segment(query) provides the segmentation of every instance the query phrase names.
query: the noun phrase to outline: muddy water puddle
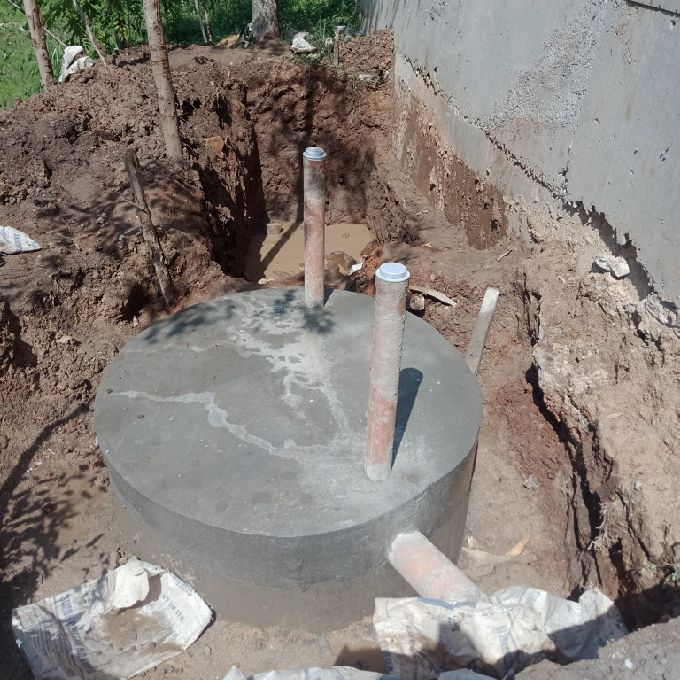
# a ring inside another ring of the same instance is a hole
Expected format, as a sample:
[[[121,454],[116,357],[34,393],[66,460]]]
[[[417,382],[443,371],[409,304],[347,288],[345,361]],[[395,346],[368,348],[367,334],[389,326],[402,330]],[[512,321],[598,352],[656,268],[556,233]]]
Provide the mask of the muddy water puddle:
[[[245,263],[245,276],[250,281],[257,282],[263,279],[284,279],[300,273],[304,268],[304,227],[302,223],[279,222],[280,234],[256,234],[250,244]],[[361,252],[373,237],[366,224],[332,224],[326,226],[325,239],[325,251],[327,255],[336,252],[343,252],[355,260],[361,261]]]

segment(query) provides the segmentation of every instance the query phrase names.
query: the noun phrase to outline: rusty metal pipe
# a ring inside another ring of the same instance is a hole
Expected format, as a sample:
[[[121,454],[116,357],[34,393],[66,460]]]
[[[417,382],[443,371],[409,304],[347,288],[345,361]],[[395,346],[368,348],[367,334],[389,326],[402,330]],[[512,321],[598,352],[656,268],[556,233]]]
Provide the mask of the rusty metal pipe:
[[[319,147],[308,147],[303,154],[304,188],[304,223],[305,245],[305,304],[310,309],[322,307],[324,303],[324,269],[325,247],[325,213],[326,191],[325,160],[327,156],[324,150]]]
[[[366,474],[371,480],[382,481],[388,478],[391,472],[397,406],[399,377],[404,331],[407,287],[410,274],[404,265],[397,263],[385,263],[377,271],[375,277],[376,290],[372,356],[370,372],[367,445],[364,464]]]
[[[411,532],[398,535],[393,541],[389,549],[388,558],[393,567],[413,588],[419,596],[451,602],[477,602],[485,597],[484,592],[442,553],[420,532]]]

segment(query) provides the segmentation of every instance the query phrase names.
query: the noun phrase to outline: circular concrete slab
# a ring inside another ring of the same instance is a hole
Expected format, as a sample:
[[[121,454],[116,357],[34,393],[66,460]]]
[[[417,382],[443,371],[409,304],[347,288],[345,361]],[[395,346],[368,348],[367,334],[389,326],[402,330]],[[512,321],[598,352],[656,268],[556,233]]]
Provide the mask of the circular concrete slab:
[[[280,600],[277,617],[294,622],[298,610],[307,622],[328,607],[335,610],[333,622],[362,613],[367,603],[342,604],[348,616],[341,616],[331,596],[361,584],[368,597],[387,594],[385,549],[396,532],[417,528],[434,537],[448,554],[456,556],[462,535],[472,463],[481,416],[480,392],[461,355],[429,325],[408,313],[401,372],[393,473],[387,482],[372,482],[365,477],[360,460],[366,438],[366,413],[374,299],[342,291],[332,291],[323,310],[311,313],[303,307],[303,288],[254,290],[194,306],[148,329],[130,341],[106,371],[96,401],[96,433],[115,486],[132,521],[140,555],[153,553],[205,592],[214,605],[234,617],[252,621],[251,610],[274,611],[268,603]]]

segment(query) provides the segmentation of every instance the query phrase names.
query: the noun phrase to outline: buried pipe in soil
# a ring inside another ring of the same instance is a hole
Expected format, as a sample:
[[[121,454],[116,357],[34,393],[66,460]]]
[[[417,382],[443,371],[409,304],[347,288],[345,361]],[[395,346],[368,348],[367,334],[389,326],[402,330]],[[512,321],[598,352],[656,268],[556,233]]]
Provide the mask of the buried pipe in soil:
[[[483,598],[483,592],[420,532],[411,532],[397,535],[389,548],[388,559],[397,572],[410,584],[419,596],[451,602],[476,602]]]

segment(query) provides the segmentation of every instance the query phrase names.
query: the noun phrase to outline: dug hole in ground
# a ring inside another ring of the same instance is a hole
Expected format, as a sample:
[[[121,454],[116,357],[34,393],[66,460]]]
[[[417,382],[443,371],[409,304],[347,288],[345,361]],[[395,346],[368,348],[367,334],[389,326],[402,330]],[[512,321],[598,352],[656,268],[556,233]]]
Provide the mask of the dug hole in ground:
[[[302,62],[269,50],[174,49],[170,56],[188,157],[175,165],[165,160],[149,65],[139,51],[123,55],[114,70],[95,66],[66,84],[0,113],[0,224],[19,228],[40,244],[42,250],[0,259],[0,570],[0,678],[31,678],[10,631],[11,608],[68,590],[123,563],[135,551],[116,527],[107,473],[94,435],[92,407],[102,371],[130,337],[167,315],[128,192],[122,154],[135,147],[176,292],[173,312],[225,293],[301,282],[298,226],[302,217],[301,152],[312,142],[328,152],[328,221],[337,237],[326,260],[329,284],[371,294],[374,269],[385,260],[398,260],[408,265],[414,286],[435,291],[457,302],[455,308],[425,293],[413,309],[456,346],[465,349],[486,288],[493,285],[501,293],[478,374],[485,406],[460,567],[487,593],[511,585],[533,586],[566,598],[594,585],[615,600],[630,630],[656,624],[614,644],[600,659],[562,668],[544,662],[524,672],[530,678],[601,677],[664,677],[643,664],[677,655],[679,630],[679,598],[678,403],[678,338],[645,308],[640,281],[593,270],[592,261],[609,251],[601,233],[576,209],[555,218],[545,206],[507,205],[499,192],[439,145],[436,128],[414,123],[405,134],[422,158],[439,157],[444,185],[431,185],[431,167],[394,156],[392,38],[388,32],[342,44],[341,68]],[[278,668],[345,665],[382,672],[384,665],[370,618],[325,635],[276,628],[256,629],[218,618],[188,651],[142,676],[221,678],[235,664],[246,675]],[[523,241],[507,232],[509,210],[527,211],[535,237]],[[427,121],[426,109],[410,119]],[[446,216],[437,209],[446,195]]]

